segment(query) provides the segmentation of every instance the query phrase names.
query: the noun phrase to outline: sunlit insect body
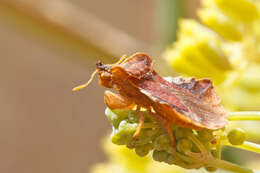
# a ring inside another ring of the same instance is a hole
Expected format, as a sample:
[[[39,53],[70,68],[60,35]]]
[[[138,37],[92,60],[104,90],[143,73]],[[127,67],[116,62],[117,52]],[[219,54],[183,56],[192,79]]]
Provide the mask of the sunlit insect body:
[[[161,78],[152,68],[153,63],[151,59],[148,55],[141,53],[137,53],[127,59],[124,55],[117,64],[107,65],[101,63],[97,63],[97,70],[94,72],[99,74],[99,84],[107,88],[111,88],[117,91],[118,95],[107,90],[104,95],[106,105],[112,109],[131,108],[137,105],[137,111],[140,121],[139,126],[133,138],[136,139],[142,128],[144,122],[144,118],[140,110],[141,108],[145,108],[158,121],[164,124],[171,138],[173,146],[175,143],[174,137],[171,129],[171,125],[175,125],[181,127],[199,130],[204,128],[213,130],[225,127],[227,124],[226,112],[220,103],[220,100],[211,81],[208,79],[195,80],[195,78],[184,79],[180,77],[174,78]],[[76,90],[86,86],[90,82],[74,89]]]

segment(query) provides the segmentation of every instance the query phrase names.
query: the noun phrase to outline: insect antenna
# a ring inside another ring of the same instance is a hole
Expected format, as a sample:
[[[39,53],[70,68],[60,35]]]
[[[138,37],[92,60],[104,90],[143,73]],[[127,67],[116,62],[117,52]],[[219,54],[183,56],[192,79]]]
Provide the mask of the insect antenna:
[[[89,80],[84,84],[78,86],[72,89],[72,91],[77,91],[84,88],[88,86],[94,78],[98,71],[98,69],[96,69],[92,74]],[[118,60],[115,64],[111,64],[109,65],[114,65],[122,63],[127,57],[128,56],[124,55],[120,58],[119,62]],[[106,66],[108,66],[107,64]]]
[[[97,68],[91,75],[90,79],[84,84],[78,86],[72,89],[72,91],[77,91],[84,88],[88,86],[94,78],[98,71]]]
[[[127,56],[125,55],[124,55],[119,59],[120,60],[115,63],[116,64],[121,64],[126,58],[127,60]]]

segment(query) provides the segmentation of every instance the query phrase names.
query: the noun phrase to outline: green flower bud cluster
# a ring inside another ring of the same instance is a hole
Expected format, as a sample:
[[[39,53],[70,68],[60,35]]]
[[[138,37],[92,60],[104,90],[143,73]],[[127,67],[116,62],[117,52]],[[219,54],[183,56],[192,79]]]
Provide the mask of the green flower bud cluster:
[[[139,133],[139,138],[133,143],[133,136],[139,124],[139,120],[134,110],[124,110],[126,109],[118,110],[110,110],[108,107],[105,112],[106,115],[112,126],[113,131],[111,135],[111,139],[114,144],[121,145],[125,145],[129,148],[134,148],[136,152],[136,154],[140,156],[144,156],[148,154],[151,149],[152,151],[153,147],[153,141],[154,137],[158,135],[159,131],[158,129],[154,129],[155,124],[147,113],[144,112],[145,120],[145,125],[140,134]]]
[[[110,110],[108,107],[105,112],[112,126],[113,131],[111,135],[111,139],[114,144],[127,146],[130,149],[134,149],[137,155],[143,157],[147,155],[151,152],[151,155],[154,161],[164,162],[171,165],[174,164],[184,168],[191,169],[205,167],[205,169],[211,171],[217,168],[208,165],[208,161],[214,159],[220,158],[220,140],[219,136],[221,136],[220,130],[218,131],[214,131],[205,129],[198,131],[193,130],[174,126],[172,126],[172,131],[176,141],[176,145],[174,148],[171,140],[169,135],[165,127],[152,119],[150,115],[144,110],[141,112],[145,115],[144,125],[136,141],[133,141],[133,136],[139,124],[138,116],[136,114],[135,110]],[[218,137],[216,137],[216,133],[218,133]]]

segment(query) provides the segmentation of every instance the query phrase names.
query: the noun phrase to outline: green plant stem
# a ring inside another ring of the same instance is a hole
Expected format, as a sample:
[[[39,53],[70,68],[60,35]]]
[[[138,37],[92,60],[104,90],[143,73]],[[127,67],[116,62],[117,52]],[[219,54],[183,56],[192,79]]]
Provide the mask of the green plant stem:
[[[241,149],[250,151],[260,154],[260,145],[258,144],[257,144],[250,142],[246,141],[241,145],[232,145],[228,143],[226,144],[229,146]]]
[[[243,112],[232,112],[228,113],[228,119],[229,121],[244,120],[251,120],[255,121],[258,120],[259,122],[260,118],[260,112],[254,111],[245,111]]]
[[[205,156],[208,154],[207,150],[203,144],[193,135],[189,134],[188,137],[193,143],[194,141],[194,144],[198,147],[201,152],[202,155]]]
[[[223,169],[228,170],[233,172],[242,173],[253,173],[253,171],[251,169],[245,168],[235,164],[229,162],[224,160],[217,159],[213,159],[209,162],[208,166],[210,166]]]
[[[189,163],[194,163],[195,160],[192,158],[184,155],[178,152],[176,152],[176,155],[183,160]]]

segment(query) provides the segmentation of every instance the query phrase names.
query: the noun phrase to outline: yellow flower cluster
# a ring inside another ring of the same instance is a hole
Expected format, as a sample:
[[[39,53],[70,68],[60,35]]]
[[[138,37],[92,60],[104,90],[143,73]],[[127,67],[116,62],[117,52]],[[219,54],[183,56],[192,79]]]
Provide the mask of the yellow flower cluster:
[[[260,1],[248,0],[202,0],[202,8],[197,12],[203,24],[193,20],[181,20],[179,24],[178,40],[166,50],[164,56],[168,63],[174,70],[182,75],[190,76],[194,76],[198,78],[210,78],[218,88],[225,106],[232,110],[260,110],[260,94],[260,78],[258,74],[260,74],[260,9]]]

